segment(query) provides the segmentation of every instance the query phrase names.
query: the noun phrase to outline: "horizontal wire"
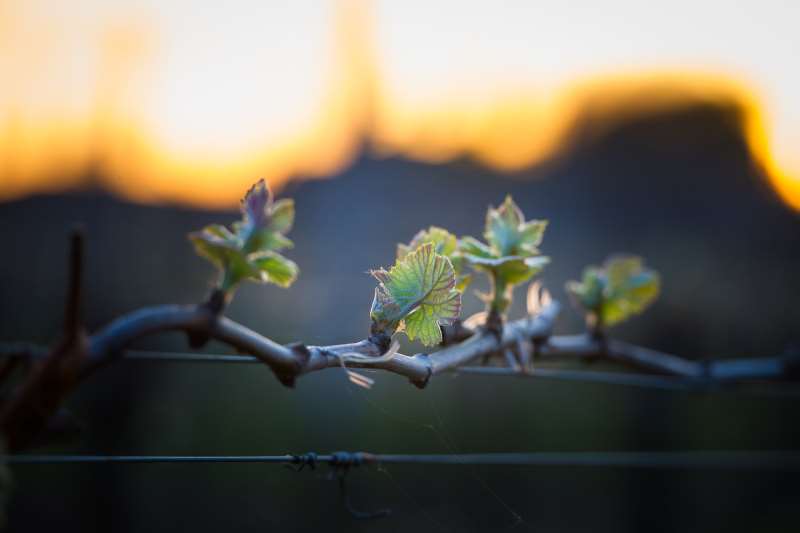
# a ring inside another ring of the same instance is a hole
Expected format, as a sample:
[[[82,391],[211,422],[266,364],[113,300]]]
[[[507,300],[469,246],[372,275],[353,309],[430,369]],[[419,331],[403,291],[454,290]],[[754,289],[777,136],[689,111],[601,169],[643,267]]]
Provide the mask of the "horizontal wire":
[[[625,467],[632,468],[705,468],[740,469],[771,469],[800,471],[800,452],[706,451],[682,451],[680,452],[549,452],[529,453],[461,454],[425,456],[403,455],[377,455],[379,462],[390,463],[449,464],[529,466]]]
[[[263,363],[256,357],[249,355],[206,354],[201,353],[181,352],[155,351],[133,350],[127,350],[124,355],[124,359],[184,362],[221,363]]]
[[[627,372],[592,371],[536,367],[528,372],[521,372],[505,367],[479,366],[470,366],[452,369],[453,374],[503,376],[616,385],[662,390],[685,391],[734,390],[772,395],[800,396],[800,388],[789,384],[781,384],[770,382],[766,388],[763,383],[726,383],[721,381]],[[184,352],[129,350],[124,357],[132,360],[149,361],[211,363],[240,363],[244,364],[261,363],[258,358],[248,355],[209,354]],[[745,385],[750,386],[746,391],[741,388]],[[736,385],[736,390],[730,387]]]
[[[256,455],[248,456],[220,456],[216,455],[210,456],[146,455],[47,455],[16,455],[0,456],[0,460],[10,464],[72,464],[95,463],[126,463],[130,464],[153,463],[291,463],[294,458],[290,455],[260,456]]]
[[[332,466],[356,466],[360,464],[484,465],[497,466],[610,467],[654,469],[731,469],[800,471],[800,451],[679,451],[675,452],[548,452],[526,453],[448,454],[417,455],[413,454],[379,454],[339,452],[327,455],[255,455],[233,456],[212,455],[192,456],[152,455],[12,455],[0,456],[0,461],[13,465],[55,464],[120,463],[135,464],[158,463],[234,463],[305,464],[306,456],[313,456],[313,464],[322,463]]]
[[[573,381],[615,385],[621,385],[668,390],[704,390],[708,385],[705,381],[690,379],[660,376],[647,374],[600,371],[567,370],[536,367],[532,370],[523,373],[504,367],[462,367],[454,370],[455,373],[471,375],[516,376],[526,378],[539,378],[563,381]]]
[[[677,377],[633,372],[591,371],[566,369],[558,369],[537,367],[527,372],[520,372],[506,367],[472,366],[452,369],[453,374],[505,376],[527,378],[547,379],[559,381],[578,382],[628,386],[649,389],[704,392],[713,391],[731,391],[770,396],[800,396],[800,388],[793,383],[765,382],[749,382]],[[251,355],[211,354],[186,352],[127,350],[123,358],[132,360],[195,363],[220,363],[263,364],[259,359]],[[19,345],[21,349],[28,345]]]

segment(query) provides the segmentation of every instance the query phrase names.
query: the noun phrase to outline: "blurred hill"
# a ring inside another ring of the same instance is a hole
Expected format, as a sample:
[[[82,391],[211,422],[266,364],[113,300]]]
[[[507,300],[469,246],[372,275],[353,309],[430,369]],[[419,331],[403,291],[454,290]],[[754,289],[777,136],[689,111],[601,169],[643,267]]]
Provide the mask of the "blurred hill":
[[[578,131],[569,150],[549,165],[508,176],[488,171],[466,159],[445,165],[427,165],[398,158],[378,159],[365,154],[344,173],[327,180],[295,182],[279,194],[296,198],[297,224],[291,235],[298,247],[289,253],[302,267],[301,279],[290,291],[254,286],[242,291],[230,312],[264,332],[280,332],[285,339],[311,336],[350,338],[364,334],[374,283],[365,271],[392,262],[396,242],[406,242],[418,229],[436,223],[458,234],[481,235],[485,208],[511,193],[528,217],[551,220],[542,248],[554,261],[542,277],[555,296],[564,300],[563,281],[579,276],[582,267],[617,251],[640,254],[664,275],[663,296],[649,316],[626,327],[625,333],[689,355],[747,355],[775,353],[794,340],[800,312],[793,299],[800,286],[796,271],[800,255],[800,216],[780,203],[751,161],[737,127],[736,109],[697,106],[684,111],[641,118],[602,133]],[[97,191],[28,199],[0,206],[0,225],[9,259],[0,266],[4,302],[0,337],[50,339],[57,329],[58,313],[41,313],[42,305],[63,290],[64,251],[68,229],[77,221],[87,226],[90,324],[97,326],[136,306],[169,301],[193,302],[201,299],[214,274],[204,261],[195,257],[184,235],[210,222],[231,222],[236,213],[193,211],[181,207],[130,205]],[[280,308],[290,305],[306,321],[274,327],[286,318]],[[476,299],[468,297],[468,311],[480,306]]]
[[[435,166],[365,153],[345,172],[328,180],[295,182],[280,194],[296,198],[295,249],[287,253],[301,266],[301,277],[291,289],[243,286],[228,314],[280,342],[335,343],[364,337],[374,283],[365,271],[392,263],[396,242],[406,242],[420,228],[439,224],[460,235],[481,233],[485,208],[511,193],[528,217],[551,220],[541,249],[553,259],[542,279],[564,304],[563,282],[614,252],[635,252],[663,274],[663,295],[653,309],[615,332],[622,338],[691,357],[772,356],[800,340],[800,275],[800,217],[778,200],[748,155],[735,107],[700,105],[680,111],[640,117],[600,131],[590,125],[577,128],[570,147],[550,163],[508,176],[488,170],[467,159]],[[72,403],[90,427],[76,449],[97,452],[264,453],[335,448],[387,451],[440,451],[438,441],[417,428],[399,428],[344,391],[340,375],[311,376],[295,392],[283,391],[264,369],[134,368],[126,363],[93,379]],[[204,297],[214,274],[193,252],[184,235],[208,223],[233,221],[236,213],[199,211],[178,207],[127,204],[96,190],[30,199],[0,205],[3,259],[0,263],[0,340],[51,341],[60,328],[67,235],[72,222],[84,222],[88,237],[86,318],[93,329],[136,307],[169,302],[197,302]],[[477,384],[445,383],[412,398],[405,382],[381,378],[374,401],[429,422],[429,401],[441,402],[446,422],[466,451],[500,450],[685,447],[796,447],[799,441],[787,428],[796,421],[796,405],[737,399],[677,398],[576,386],[583,394],[576,400],[568,386]],[[666,478],[617,473],[593,482],[612,488],[589,509],[609,508],[622,493],[632,507],[604,515],[601,528],[618,531],[642,529],[657,510],[661,490],[679,502],[664,523],[647,529],[668,530],[721,523],[721,513],[697,514],[692,494],[725,488],[710,503],[751,501],[725,520],[727,531],[756,525],[758,502],[778,498],[765,520],[779,531],[787,512],[782,477],[731,488],[729,478]],[[77,529],[147,530],[169,508],[147,499],[149,488],[142,474],[99,468],[57,477],[43,470],[21,480],[11,524],[43,527],[56,518],[37,517],[37,498],[50,502],[69,481],[82,489],[52,515],[75,523]],[[591,514],[566,518],[556,511],[558,491],[576,488],[550,472],[552,496],[518,473],[496,474],[505,496],[532,491],[555,507],[529,523],[577,531],[592,523]],[[301,504],[291,498],[308,489],[311,478],[299,481],[274,503],[261,508],[259,522],[238,515],[229,519],[240,529],[287,526],[269,508],[296,519]],[[191,498],[257,504],[233,487],[255,485],[254,476],[214,470],[214,474],[190,474],[197,484],[228,483]],[[483,522],[454,517],[442,502],[432,512],[455,526],[482,528]],[[486,496],[479,490],[461,489],[448,505],[466,507]],[[558,330],[574,332],[581,328],[579,316],[566,307]],[[143,347],[185,349],[183,338],[149,339]],[[323,526],[330,510],[303,518],[299,530]],[[215,527],[201,513],[187,523],[199,529]],[[175,489],[175,477],[163,471],[151,474]],[[505,411],[502,417],[477,398],[489,398]],[[479,309],[478,299],[468,295],[466,314]],[[35,483],[52,483],[48,493],[38,497]],[[508,518],[493,511],[485,527]],[[573,481],[588,491],[587,477],[576,474]],[[84,498],[105,502],[103,510],[94,509]],[[428,483],[423,472],[405,483]],[[349,529],[347,517],[331,526]],[[402,499],[396,492],[383,492],[383,498]],[[400,519],[381,529],[409,524]]]

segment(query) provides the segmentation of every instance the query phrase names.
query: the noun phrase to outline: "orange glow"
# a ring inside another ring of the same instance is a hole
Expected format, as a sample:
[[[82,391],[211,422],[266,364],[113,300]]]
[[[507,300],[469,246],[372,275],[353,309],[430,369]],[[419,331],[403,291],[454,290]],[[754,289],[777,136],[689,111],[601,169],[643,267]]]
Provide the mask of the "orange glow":
[[[84,29],[97,43],[97,76],[80,87],[57,87],[58,72],[88,69],[75,54],[65,65],[56,50],[61,44],[59,26],[30,28],[11,2],[0,1],[0,72],[15,73],[0,91],[0,200],[76,188],[95,180],[122,197],[139,202],[177,202],[206,207],[235,206],[242,190],[260,176],[278,188],[291,178],[325,177],[346,167],[366,141],[380,154],[400,154],[423,161],[442,162],[467,153],[493,169],[511,171],[546,161],[568,149],[573,127],[589,117],[591,126],[601,129],[642,114],[679,108],[698,102],[732,103],[743,111],[741,127],[754,157],[783,201],[800,210],[800,160],[792,160],[788,142],[778,145],[768,120],[767,99],[730,76],[696,68],[594,75],[562,85],[544,85],[534,90],[520,82],[512,89],[501,79],[494,93],[478,95],[459,90],[419,104],[403,100],[378,67],[382,65],[372,32],[371,12],[365,2],[347,1],[336,10],[335,37],[331,57],[321,61],[328,66],[320,77],[317,102],[278,126],[261,131],[258,110],[260,92],[236,86],[236,74],[257,68],[227,53],[230,69],[211,74],[196,65],[185,66],[176,82],[159,84],[159,72],[172,67],[160,54],[163,36],[145,15],[119,17],[125,22]],[[37,46],[25,47],[25,57],[19,56],[19,36],[35,30]],[[271,95],[268,88],[263,95],[265,103]]]
[[[782,165],[777,161],[772,149],[773,144],[770,140],[769,129],[766,124],[761,109],[756,101],[751,101],[745,127],[746,136],[749,148],[755,161],[760,164],[771,185],[785,203],[800,212],[800,160],[795,153],[788,166]],[[790,159],[786,155],[783,159]]]
[[[313,115],[295,131],[283,131],[277,141],[260,142],[258,136],[236,138],[237,130],[231,127],[210,142],[192,128],[191,117],[179,117],[169,124],[148,124],[141,102],[132,94],[153,69],[153,55],[146,45],[153,40],[143,25],[117,27],[100,33],[102,76],[92,90],[95,96],[77,112],[49,101],[55,90],[36,101],[38,89],[29,96],[25,92],[34,84],[24,76],[18,76],[17,99],[23,102],[22,110],[12,106],[3,108],[3,95],[0,94],[0,201],[41,192],[64,191],[99,179],[107,189],[134,202],[163,202],[166,201],[213,208],[237,205],[242,190],[245,190],[256,177],[264,176],[274,187],[279,187],[292,176],[326,176],[346,166],[354,155],[366,128],[368,108],[364,106],[374,91],[368,69],[375,62],[361,45],[371,40],[364,32],[369,26],[360,20],[366,11],[354,8],[341,11],[326,95]],[[212,82],[199,71],[197,83],[175,99],[189,101],[190,111],[199,116],[215,103],[214,94],[199,94],[203,82]],[[0,62],[0,71],[20,72],[21,61],[7,66]],[[0,53],[8,51],[4,58],[11,59],[11,43],[6,48],[0,35]],[[30,78],[36,81],[37,65],[30,64]],[[210,114],[224,121],[225,109]],[[172,135],[165,138],[161,131],[173,127]],[[48,107],[62,107],[53,113]]]

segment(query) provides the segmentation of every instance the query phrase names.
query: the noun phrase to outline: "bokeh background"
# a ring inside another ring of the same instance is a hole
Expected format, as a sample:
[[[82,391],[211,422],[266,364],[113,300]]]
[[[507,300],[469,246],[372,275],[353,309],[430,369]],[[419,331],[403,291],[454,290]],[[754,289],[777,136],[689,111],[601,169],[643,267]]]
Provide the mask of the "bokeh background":
[[[798,348],[800,318],[800,181],[792,163],[799,133],[797,6],[779,2],[563,3],[334,2],[330,3],[74,2],[0,0],[0,341],[52,342],[60,329],[68,230],[81,221],[88,232],[86,320],[92,330],[141,305],[201,302],[213,281],[213,269],[194,254],[185,234],[206,224],[235,220],[238,197],[260,176],[297,203],[296,247],[287,254],[301,266],[301,277],[290,290],[252,285],[240,289],[228,315],[277,341],[331,344],[365,337],[374,282],[365,271],[392,263],[396,244],[433,223],[460,235],[481,233],[485,208],[511,193],[528,217],[551,220],[542,248],[553,260],[541,280],[566,305],[563,283],[613,252],[636,252],[663,275],[662,297],[647,313],[614,330],[619,338],[693,358],[770,356]],[[124,362],[93,376],[68,404],[84,428],[80,435],[46,451],[108,454],[267,454],[361,450],[391,453],[711,449],[766,450],[799,448],[797,396],[653,391],[600,385],[468,376],[442,377],[421,392],[397,376],[378,374],[372,391],[356,390],[338,370],[305,376],[294,390],[283,389],[264,366]],[[271,465],[19,466],[9,512],[8,531],[218,531],[493,531],[511,528],[528,531],[797,531],[797,477],[788,473],[557,468],[382,467],[353,472],[349,481],[356,506],[393,508],[390,519],[359,523],[348,517],[324,471],[296,473]],[[185,338],[167,335],[141,342],[143,349],[186,350]],[[557,332],[580,332],[581,317],[566,306]],[[465,316],[481,308],[472,293],[465,296]]]

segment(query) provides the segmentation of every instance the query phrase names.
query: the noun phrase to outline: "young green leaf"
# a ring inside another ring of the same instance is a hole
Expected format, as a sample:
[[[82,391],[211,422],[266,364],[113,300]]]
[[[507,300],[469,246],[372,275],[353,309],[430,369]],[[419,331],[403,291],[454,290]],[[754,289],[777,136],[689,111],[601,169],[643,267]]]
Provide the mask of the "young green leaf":
[[[412,238],[411,242],[407,245],[401,243],[397,245],[397,260],[402,260],[412,251],[418,248],[425,243],[433,243],[435,253],[445,256],[449,259],[453,267],[456,278],[456,291],[463,292],[469,284],[471,280],[471,275],[463,273],[464,260],[458,249],[458,241],[455,235],[451,234],[445,229],[431,225],[427,230],[421,230]]]
[[[535,255],[539,253],[537,246],[541,243],[548,221],[540,220],[534,220],[526,222],[523,214],[510,195],[507,195],[503,204],[497,209],[490,207],[487,213],[484,236],[498,256]]]
[[[422,245],[429,242],[434,244],[434,249],[435,253],[449,257],[456,251],[458,243],[456,237],[445,229],[431,225],[427,230],[420,230],[412,239],[408,245],[398,244],[397,251],[397,260],[403,260],[407,254]]]
[[[575,280],[566,282],[566,290],[576,304],[582,307],[586,310],[597,310],[602,303],[604,283],[604,273],[602,268],[591,266],[584,269],[581,283]]]
[[[232,225],[232,231],[222,225],[210,225],[198,232],[190,233],[189,238],[193,243],[198,254],[208,259],[221,270],[220,288],[225,291],[233,290],[242,280],[273,283],[286,288],[293,283],[299,272],[297,265],[276,251],[290,247],[294,244],[284,235],[291,229],[294,219],[294,202],[290,199],[283,199],[276,202],[263,179],[247,192],[241,204],[242,220]]]
[[[488,273],[492,282],[493,294],[488,297],[492,310],[503,314],[510,304],[513,286],[527,281],[540,272],[550,259],[539,255],[538,247],[541,243],[548,221],[540,220],[526,221],[522,212],[508,195],[503,204],[497,208],[490,207],[487,212],[484,236],[487,242],[484,243],[472,237],[463,237],[459,243],[459,251],[464,260],[474,268]]]
[[[440,343],[442,339],[439,325],[449,325],[459,317],[461,306],[461,294],[455,289],[456,281],[452,264],[446,256],[436,253],[434,243],[428,242],[407,253],[388,271],[382,269],[370,272],[379,281],[370,313],[373,325],[373,331],[391,335],[396,331],[404,331],[411,340],[419,338],[422,343],[429,346]]]
[[[590,317],[602,325],[610,327],[644,311],[657,297],[660,287],[660,278],[657,272],[644,268],[641,258],[634,256],[615,256],[607,260],[602,268],[590,267],[584,270],[582,282],[570,281],[565,287],[575,303],[589,313]]]
[[[264,251],[251,255],[249,262],[255,269],[254,275],[250,276],[254,281],[269,282],[273,283],[284,288],[288,288],[296,279],[299,273],[299,268],[294,262],[278,253],[273,251]]]

